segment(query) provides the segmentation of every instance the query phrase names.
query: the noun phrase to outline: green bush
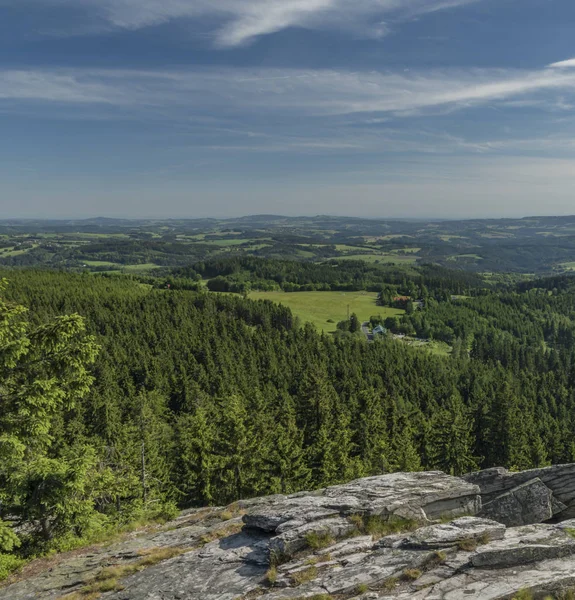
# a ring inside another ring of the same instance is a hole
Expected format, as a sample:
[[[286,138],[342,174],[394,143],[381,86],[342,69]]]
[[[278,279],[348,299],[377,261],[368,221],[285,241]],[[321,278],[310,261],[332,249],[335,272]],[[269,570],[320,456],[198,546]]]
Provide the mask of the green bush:
[[[26,561],[18,557],[11,554],[0,554],[0,581],[5,579],[14,572],[22,566]]]

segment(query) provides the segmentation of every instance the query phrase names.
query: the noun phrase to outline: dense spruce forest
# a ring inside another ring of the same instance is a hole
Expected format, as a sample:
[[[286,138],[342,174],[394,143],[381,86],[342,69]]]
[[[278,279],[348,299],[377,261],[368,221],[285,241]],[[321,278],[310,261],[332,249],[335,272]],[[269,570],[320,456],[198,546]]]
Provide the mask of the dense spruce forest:
[[[238,262],[207,262],[158,280],[137,276],[80,274],[44,271],[4,271],[7,282],[1,294],[0,353],[2,414],[0,418],[0,487],[0,576],[28,557],[53,549],[64,549],[130,522],[173,514],[176,508],[225,504],[241,498],[314,488],[388,471],[438,469],[454,474],[497,465],[521,469],[575,460],[575,279],[564,276],[496,288],[469,274],[428,266],[412,272],[355,267],[317,266],[251,259]],[[197,275],[246,282],[273,282],[277,285],[351,285],[354,272],[363,286],[373,286],[384,305],[395,293],[408,292],[425,300],[421,309],[407,311],[388,325],[451,344],[451,355],[443,356],[382,336],[369,344],[361,333],[338,336],[324,334],[293,316],[288,308],[266,300],[254,301],[237,294],[216,294],[197,284]]]

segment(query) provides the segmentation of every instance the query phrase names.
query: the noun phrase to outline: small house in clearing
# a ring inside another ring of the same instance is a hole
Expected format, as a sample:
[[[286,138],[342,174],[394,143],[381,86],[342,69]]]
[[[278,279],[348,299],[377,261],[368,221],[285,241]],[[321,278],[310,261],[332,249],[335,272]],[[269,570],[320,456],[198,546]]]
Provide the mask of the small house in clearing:
[[[401,309],[405,309],[408,303],[411,299],[409,296],[397,296],[393,298],[392,305],[396,307]]]
[[[377,325],[373,330],[373,334],[376,335],[384,335],[387,333],[387,329],[382,326],[383,325]]]

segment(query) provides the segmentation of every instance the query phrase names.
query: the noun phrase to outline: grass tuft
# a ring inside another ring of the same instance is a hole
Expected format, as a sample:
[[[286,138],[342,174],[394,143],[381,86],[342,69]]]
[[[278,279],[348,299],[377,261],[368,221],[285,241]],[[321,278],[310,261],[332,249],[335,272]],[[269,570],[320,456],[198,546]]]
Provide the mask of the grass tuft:
[[[271,567],[277,567],[282,565],[290,561],[292,557],[288,553],[277,550],[271,550],[269,560]]]
[[[527,589],[523,589],[518,591],[516,595],[511,599],[514,600],[533,600],[533,596],[531,592]]]
[[[335,541],[329,532],[325,531],[315,532],[317,531],[313,531],[308,533],[305,537],[306,542],[307,546],[313,550],[318,550],[323,549],[335,543]]]
[[[359,534],[364,535],[371,535],[374,541],[388,535],[412,531],[418,528],[419,524],[414,520],[393,518],[391,519],[376,515],[371,516],[353,515],[347,518],[357,529]]]
[[[314,580],[318,575],[318,571],[316,567],[312,566],[307,569],[294,573],[291,576],[293,583],[297,586],[307,583]]]
[[[478,544],[476,540],[469,538],[471,539],[465,539],[458,542],[457,547],[461,550],[467,552],[471,552],[476,550]]]
[[[403,578],[409,581],[414,581],[420,578],[422,574],[421,570],[415,569],[407,569],[403,571]]]
[[[490,533],[485,532],[485,533],[478,537],[477,540],[478,545],[485,545],[490,543],[491,542],[491,538],[489,534]]]
[[[398,578],[394,577],[390,577],[383,582],[382,586],[381,586],[384,591],[393,591],[398,586],[399,582]]]
[[[278,576],[277,569],[275,566],[271,566],[266,573],[265,577],[267,582],[270,586],[274,586],[277,581]]]

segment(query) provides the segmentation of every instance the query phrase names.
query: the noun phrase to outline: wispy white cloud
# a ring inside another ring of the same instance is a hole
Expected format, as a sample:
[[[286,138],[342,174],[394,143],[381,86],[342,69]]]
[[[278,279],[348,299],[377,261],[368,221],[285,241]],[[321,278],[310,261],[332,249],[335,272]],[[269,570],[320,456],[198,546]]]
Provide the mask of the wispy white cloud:
[[[450,9],[482,0],[0,0],[0,5],[27,2],[65,6],[67,4],[88,9],[113,28],[136,29],[153,26],[177,20],[205,18],[215,19],[217,23],[213,32],[215,43],[222,47],[231,47],[246,44],[260,36],[273,33],[294,26],[313,29],[332,29],[348,31],[367,37],[380,37],[388,31],[385,21],[395,22],[413,18],[419,15]]]
[[[550,65],[548,65],[552,68],[575,68],[575,58],[571,59],[565,60],[564,61],[556,62]]]
[[[161,123],[176,148],[202,148],[215,152],[275,152],[319,154],[370,152],[375,155],[408,153],[443,154],[509,154],[574,155],[575,145],[562,124],[552,125],[559,109],[564,116],[575,110],[575,70],[548,68],[538,70],[446,69],[421,72],[360,72],[325,70],[211,68],[191,71],[72,69],[48,70],[0,70],[0,111],[61,118],[98,119],[128,119],[141,121],[146,127]],[[540,118],[538,130],[514,135],[496,130],[476,132],[469,138],[434,129],[427,132],[416,125],[413,133],[410,125],[413,115],[435,117],[439,123],[446,113],[487,106],[496,107],[511,114],[519,108],[538,114],[545,110],[549,115],[546,133]]]
[[[31,70],[0,70],[0,100],[32,100],[48,102],[79,103],[93,103],[116,104],[120,102],[120,92],[92,76],[85,77],[77,73]]]
[[[445,107],[460,109],[499,101],[520,100],[537,100],[545,107],[545,101],[555,106],[558,93],[565,108],[575,91],[575,71],[549,68],[540,70],[448,69],[422,72],[359,72],[328,70],[265,69],[225,68],[186,71],[122,70],[8,70],[0,71],[0,98],[16,98],[75,103],[88,102],[138,106],[150,109],[165,110],[180,109],[176,114],[179,119],[184,111],[191,115],[206,108],[211,115],[235,111],[256,114],[277,112],[287,118],[294,115],[314,117],[360,113],[390,113],[396,116]]]

